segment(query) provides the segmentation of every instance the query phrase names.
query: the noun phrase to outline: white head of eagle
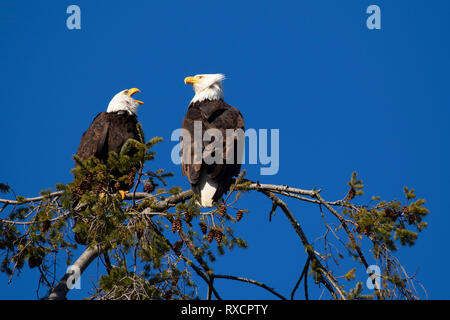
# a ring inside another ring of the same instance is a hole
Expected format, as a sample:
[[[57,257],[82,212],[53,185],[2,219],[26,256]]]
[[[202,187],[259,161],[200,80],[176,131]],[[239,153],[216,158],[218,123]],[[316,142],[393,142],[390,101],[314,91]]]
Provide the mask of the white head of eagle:
[[[132,115],[136,115],[139,104],[143,104],[143,102],[138,100],[133,99],[133,95],[138,92],[140,92],[140,90],[136,88],[130,88],[132,89],[127,89],[120,92],[115,95],[111,100],[107,108],[107,112],[112,112],[125,111]]]
[[[194,98],[191,101],[191,103],[200,102],[206,100],[223,100],[224,96],[222,82],[226,77],[222,74],[199,74],[192,77],[186,77],[184,80],[185,84],[192,84],[195,94]]]

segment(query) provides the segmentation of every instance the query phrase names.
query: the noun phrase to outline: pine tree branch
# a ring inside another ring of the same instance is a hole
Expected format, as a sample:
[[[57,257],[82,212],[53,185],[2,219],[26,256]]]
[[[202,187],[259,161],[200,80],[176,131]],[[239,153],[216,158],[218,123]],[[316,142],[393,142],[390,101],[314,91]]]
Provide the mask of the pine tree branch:
[[[42,224],[50,222],[51,223],[67,217],[70,216],[71,213],[70,212],[66,212],[66,213],[51,219],[43,221],[35,221],[37,220],[29,221],[15,221],[3,219],[0,219],[0,222],[3,223],[18,225],[31,225]]]
[[[20,205],[25,203],[34,202],[50,198],[54,197],[58,197],[65,193],[63,192],[65,191],[58,191],[45,195],[36,197],[26,198],[21,199],[20,201],[16,200],[0,199],[0,203],[3,203],[9,205]]]
[[[285,203],[271,192],[266,190],[272,190],[275,192],[288,192],[314,197],[317,191],[294,188],[283,186],[264,184],[259,184],[253,183],[248,188],[252,190],[256,190],[261,192],[273,200],[285,213],[291,222],[304,244],[310,246],[306,236]],[[156,201],[152,203],[151,208],[144,209],[140,214],[146,214],[155,211],[163,211],[174,206],[178,203],[188,200],[194,195],[192,190],[188,190],[171,196],[164,200]],[[314,253],[311,253],[313,258],[319,263],[319,268],[326,279],[325,284],[330,293],[334,296],[336,291],[331,287],[334,287],[343,300],[345,297],[337,286],[335,280],[322,265]],[[87,248],[74,265],[79,264],[81,274],[87,267],[100,253],[97,249],[91,249]],[[67,284],[67,280],[70,274],[66,273],[51,293],[48,299],[65,299],[68,292]],[[206,275],[210,272],[209,266],[200,258],[194,255],[207,274],[193,268],[208,284],[208,288],[212,290],[218,299],[220,298],[216,290],[211,285],[212,279]],[[143,192],[133,192],[125,195],[125,200],[152,198],[153,196]],[[55,196],[61,195],[62,191],[44,196],[32,198],[27,198],[23,201],[28,202],[36,201]],[[195,250],[186,235],[179,232],[180,236],[190,249],[193,254]]]
[[[269,191],[263,190],[257,190],[264,194],[268,197],[280,207],[287,217],[291,223],[295,230],[299,236],[311,260],[316,262],[318,269],[324,278],[323,282],[327,289],[333,297],[337,298],[336,293],[337,292],[342,300],[346,300],[345,296],[338,285],[337,281],[330,273],[326,268],[324,268],[317,256],[313,250],[308,250],[311,246],[308,241],[307,238],[300,225],[297,221],[292,213],[284,202],[279,198]]]
[[[258,191],[263,190],[270,191],[274,193],[308,202],[317,204],[321,204],[321,201],[315,199],[316,195],[322,191],[320,190],[310,190],[290,187],[282,185],[266,184],[253,183],[244,187],[248,190],[254,190]],[[342,200],[332,201],[333,202],[326,201],[327,204],[331,206],[348,207],[348,208],[357,209],[355,205]],[[304,197],[300,195],[308,196],[312,198]]]
[[[158,210],[165,210],[179,202],[184,201],[191,198],[194,193],[190,190],[173,195],[164,200],[155,202],[152,207]],[[80,276],[89,265],[101,252],[99,247],[93,247],[95,248],[88,247],[73,265],[74,266],[79,268],[80,272]],[[47,299],[50,300],[61,300],[66,299],[66,296],[69,290],[67,285],[67,281],[72,274],[67,272],[66,273],[50,293]],[[136,193],[134,196],[141,199],[149,197],[149,193]],[[27,202],[35,201],[46,198],[44,195],[43,197],[29,198]],[[206,275],[201,274],[196,268],[192,268],[201,276],[205,277],[204,280],[208,282],[209,280]],[[126,198],[133,198],[133,193],[127,193]],[[75,211],[80,210],[83,204],[79,204],[75,210]],[[217,292],[215,292],[217,298],[221,299]],[[48,195],[47,198],[52,196]]]
[[[208,285],[208,297],[210,298],[211,293],[212,291],[215,295],[217,299],[221,300],[221,299],[213,285],[213,278],[209,275],[213,272],[212,271],[211,269],[203,259],[203,258],[196,253],[196,248],[194,244],[181,229],[180,231],[179,229],[178,233],[180,237],[186,244],[193,255],[194,257],[201,266],[205,272],[205,274],[197,272],[203,279]]]
[[[307,285],[307,272],[309,268],[310,259],[309,255],[301,274],[299,279],[298,280],[291,293],[291,300],[293,300],[296,291],[303,278],[304,276],[305,278],[305,282],[304,280],[305,286],[305,299],[308,300]]]
[[[357,243],[352,232],[350,231],[348,227],[347,222],[340,214],[325,201],[323,199],[317,192],[315,196],[318,200],[322,204],[339,220],[342,226],[348,235],[350,240],[351,241],[353,246],[357,252],[359,256],[361,261],[364,265],[366,269],[370,266],[369,265],[366,260],[364,255],[360,247]]]
[[[168,246],[187,264],[208,284],[208,295],[210,295],[212,291],[218,300],[222,300],[219,294],[212,284],[210,279],[207,274],[210,269],[204,261],[199,257],[194,254],[195,250],[195,246],[194,245],[181,230],[178,233],[180,237],[186,244],[191,252],[207,273],[205,273],[189,259],[173,246],[170,242],[158,229],[152,222],[150,225],[157,234],[162,237]]]
[[[90,264],[101,252],[99,245],[95,247],[88,247],[83,253],[75,262],[75,263],[72,265],[80,270],[80,276],[84,271]],[[74,275],[72,272],[66,272],[65,274],[58,283],[49,294],[47,298],[49,300],[65,300],[67,294],[69,290],[68,283],[69,278]]]
[[[261,282],[256,281],[251,279],[240,277],[228,275],[222,275],[214,274],[210,277],[213,279],[218,278],[225,279],[229,279],[248,283],[253,284],[265,289],[273,294],[283,300],[287,300],[285,297],[278,293],[270,287]]]
[[[293,188],[288,186],[281,185],[267,184],[253,183],[245,187],[249,190],[258,190],[274,191],[290,193],[303,195],[313,197],[318,192],[320,192],[320,190],[309,190],[297,188]]]
[[[152,206],[151,206],[153,210],[158,210],[162,211],[174,206],[179,203],[190,199],[194,194],[195,193],[191,190],[187,190],[171,196],[164,200],[158,201],[152,204]]]
[[[279,207],[284,213],[298,235],[308,255],[308,260],[291,294],[291,300],[304,277],[305,283],[305,297],[308,298],[307,285],[307,272],[310,265],[320,281],[335,299],[346,299],[347,295],[330,271],[322,265],[321,261],[327,260],[313,249],[300,225],[286,204],[279,196],[284,196],[326,207],[330,213],[336,217],[347,234],[353,249],[357,254],[360,262],[367,268],[368,264],[361,247],[357,242],[351,226],[357,226],[356,222],[345,218],[333,207],[350,208],[358,211],[366,207],[354,205],[344,199],[332,202],[326,201],[319,195],[320,190],[309,190],[280,185],[254,183],[248,180],[243,183],[237,182],[234,190],[248,191],[252,190],[260,192],[271,199],[273,205],[271,214]],[[170,196],[164,199],[161,194],[151,194],[144,192],[136,192],[137,187],[132,192],[125,195],[125,200],[140,200],[149,199],[149,205],[140,212],[126,212],[133,215],[143,215],[166,214],[168,209],[192,198],[194,194],[192,190],[184,191]],[[214,278],[226,278],[255,284],[264,287],[265,285],[256,281],[239,277],[212,274],[212,270],[200,256],[196,255],[197,248],[187,235],[180,231],[179,235],[192,253],[199,264],[195,265],[189,258],[185,257],[179,252],[176,253],[208,284],[207,298],[210,299],[213,293],[219,300],[220,298],[213,285]],[[57,191],[40,196],[28,198],[18,197],[14,200],[0,199],[1,212],[9,205],[15,206],[49,199],[59,207],[59,197],[63,196],[65,191]],[[74,264],[82,273],[93,260],[106,250],[87,248]],[[48,299],[65,299],[68,292],[67,281],[73,273],[65,274],[58,284],[50,291]],[[35,223],[52,222],[68,216],[74,212],[83,211],[88,204],[79,203],[77,207],[70,212],[63,210],[61,215],[46,221],[20,221],[0,220],[0,222],[21,224],[26,225]],[[273,293],[281,298],[283,296]],[[266,286],[266,290],[272,289]]]

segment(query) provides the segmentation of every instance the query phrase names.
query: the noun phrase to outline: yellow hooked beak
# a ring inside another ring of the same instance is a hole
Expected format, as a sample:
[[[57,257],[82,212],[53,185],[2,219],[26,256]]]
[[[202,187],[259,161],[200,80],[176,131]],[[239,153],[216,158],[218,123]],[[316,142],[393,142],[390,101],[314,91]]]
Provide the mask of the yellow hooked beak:
[[[184,83],[186,84],[190,84],[192,85],[199,82],[199,79],[195,77],[187,77],[184,79]]]
[[[140,92],[142,92],[137,88],[132,88],[128,90],[128,94],[131,98],[135,93]],[[134,100],[139,104],[144,104],[144,102],[138,100]]]

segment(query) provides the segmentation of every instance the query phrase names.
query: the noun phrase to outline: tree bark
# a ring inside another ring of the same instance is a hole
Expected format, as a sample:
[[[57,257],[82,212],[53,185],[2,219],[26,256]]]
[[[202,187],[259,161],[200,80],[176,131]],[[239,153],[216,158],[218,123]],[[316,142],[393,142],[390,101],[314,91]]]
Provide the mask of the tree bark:
[[[66,299],[66,296],[69,290],[68,281],[71,276],[73,276],[73,271],[68,271],[58,283],[51,291],[47,299],[50,300],[62,300]],[[83,253],[76,261],[73,265],[77,268],[79,268],[80,276],[89,265],[101,252],[100,247],[90,247],[86,249]]]

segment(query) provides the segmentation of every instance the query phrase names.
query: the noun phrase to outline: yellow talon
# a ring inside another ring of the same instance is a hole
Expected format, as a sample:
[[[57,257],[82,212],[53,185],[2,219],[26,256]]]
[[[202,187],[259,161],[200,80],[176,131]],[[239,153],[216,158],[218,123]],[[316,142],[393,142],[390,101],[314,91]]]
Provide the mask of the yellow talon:
[[[119,190],[120,196],[121,194],[121,199],[124,200],[126,195],[128,192],[129,191]]]

